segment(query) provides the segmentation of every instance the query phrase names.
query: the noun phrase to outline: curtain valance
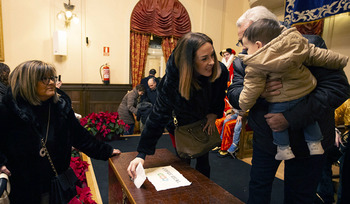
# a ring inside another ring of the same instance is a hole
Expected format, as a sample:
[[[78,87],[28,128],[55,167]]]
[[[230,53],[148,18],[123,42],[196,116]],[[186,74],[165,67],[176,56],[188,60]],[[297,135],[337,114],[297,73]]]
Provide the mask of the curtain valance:
[[[304,22],[308,22],[324,18],[330,16],[350,11],[350,0],[286,0],[285,15],[284,21],[286,25],[290,25]]]
[[[184,7],[178,0],[140,0],[134,8],[131,17],[131,31],[141,33],[152,34],[156,35],[160,37],[173,36],[179,38],[185,34],[191,31],[191,24],[189,16],[186,9]]]

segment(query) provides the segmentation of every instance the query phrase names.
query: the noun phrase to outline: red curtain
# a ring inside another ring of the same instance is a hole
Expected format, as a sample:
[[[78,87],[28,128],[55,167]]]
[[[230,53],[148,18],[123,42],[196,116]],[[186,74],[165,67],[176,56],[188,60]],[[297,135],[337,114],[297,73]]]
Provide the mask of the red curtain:
[[[296,27],[298,31],[302,34],[315,35],[317,35],[321,36],[323,32],[324,19],[322,19],[320,20],[315,21],[299,24],[294,24],[293,27]]]
[[[167,37],[174,36],[179,38],[183,35],[191,31],[191,24],[189,16],[186,9],[183,6],[178,0],[140,0],[134,8],[131,17],[131,30],[142,33],[153,34],[160,37]]]
[[[162,48],[165,60],[166,61],[167,61],[171,54],[173,50],[176,46],[178,39],[169,37],[164,37],[162,40]]]
[[[139,84],[140,84],[143,74],[144,71],[147,54],[148,46],[149,48],[150,36],[148,35],[142,34],[134,32],[131,32],[130,37],[131,66],[132,80],[132,87],[134,87]]]
[[[131,61],[132,83],[133,88],[140,83],[144,71],[150,36],[150,34],[163,38],[162,45],[165,59],[168,59],[177,42],[177,39],[182,37],[185,34],[191,31],[191,22],[186,9],[178,0],[140,0],[136,5],[132,13],[130,22],[131,36]]]

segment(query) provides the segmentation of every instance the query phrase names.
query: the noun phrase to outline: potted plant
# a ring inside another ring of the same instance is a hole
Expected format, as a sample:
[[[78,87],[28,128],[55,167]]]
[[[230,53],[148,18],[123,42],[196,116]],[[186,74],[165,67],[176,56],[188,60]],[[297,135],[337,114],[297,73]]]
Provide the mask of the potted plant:
[[[125,131],[129,129],[129,127],[123,120],[119,118],[119,116],[118,112],[113,112],[109,113],[107,110],[106,112],[92,113],[85,117],[80,120],[81,125],[89,131],[96,137],[101,140],[108,140],[119,139],[121,134],[122,135],[123,135]]]

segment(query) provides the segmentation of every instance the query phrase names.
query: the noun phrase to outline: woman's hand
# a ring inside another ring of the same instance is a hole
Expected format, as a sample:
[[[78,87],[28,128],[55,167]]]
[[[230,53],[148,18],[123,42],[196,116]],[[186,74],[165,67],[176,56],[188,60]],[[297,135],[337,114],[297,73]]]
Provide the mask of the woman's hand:
[[[207,130],[208,134],[211,135],[212,135],[212,134],[215,130],[216,126],[215,123],[217,116],[216,114],[209,114],[205,117],[207,117],[207,122],[203,129],[203,131]]]
[[[113,149],[112,157],[113,156],[115,156],[121,154],[121,151],[118,149]]]
[[[136,173],[136,169],[137,165],[141,162],[142,165],[144,165],[144,159],[137,157],[135,159],[131,161],[127,169],[128,173],[132,180],[136,178],[137,177]]]
[[[11,172],[8,170],[6,166],[2,166],[0,169],[0,173],[4,173],[8,175],[9,176],[11,176]]]

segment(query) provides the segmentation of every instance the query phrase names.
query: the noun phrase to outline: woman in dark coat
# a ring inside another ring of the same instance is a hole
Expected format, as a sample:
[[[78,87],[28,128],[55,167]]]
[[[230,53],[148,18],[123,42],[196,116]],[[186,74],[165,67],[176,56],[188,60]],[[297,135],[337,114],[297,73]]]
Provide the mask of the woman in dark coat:
[[[10,198],[11,204],[24,203],[48,203],[51,180],[55,175],[47,156],[43,150],[42,141],[47,149],[58,174],[60,174],[68,169],[70,163],[71,151],[72,146],[84,152],[92,158],[106,160],[113,155],[120,154],[120,150],[114,149],[109,145],[96,140],[89,132],[82,127],[74,115],[69,97],[62,91],[55,88],[56,78],[56,73],[55,69],[52,65],[39,61],[28,61],[17,66],[10,76],[10,87],[11,87],[3,99],[3,104],[0,104],[0,172],[3,172],[10,176],[11,188]]]
[[[216,129],[215,120],[222,117],[224,108],[224,100],[228,74],[226,67],[217,60],[212,40],[204,34],[200,33],[188,33],[181,38],[169,59],[167,63],[166,73],[157,88],[158,94],[154,107],[146,122],[137,150],[139,153],[137,157],[131,161],[127,171],[132,178],[136,177],[135,169],[139,162],[144,163],[145,156],[154,154],[156,144],[166,126],[172,118],[172,112],[174,112],[177,118],[179,126],[190,124],[207,117],[207,122],[204,128],[210,135]],[[197,158],[196,169],[208,177],[210,176],[210,170],[208,152],[204,155]],[[172,135],[175,130],[168,130]]]

